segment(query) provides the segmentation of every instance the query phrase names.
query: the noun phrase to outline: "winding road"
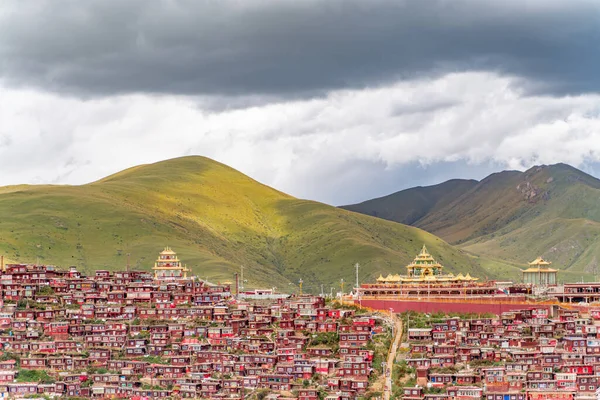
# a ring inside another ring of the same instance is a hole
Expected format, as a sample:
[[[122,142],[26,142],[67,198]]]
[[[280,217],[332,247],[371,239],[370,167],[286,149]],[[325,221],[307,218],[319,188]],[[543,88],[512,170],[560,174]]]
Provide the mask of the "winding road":
[[[389,400],[391,395],[392,385],[392,375],[394,362],[403,332],[403,328],[401,319],[395,314],[393,314],[392,318],[394,322],[394,328],[395,334],[393,342],[390,350],[388,356],[386,367],[386,373],[383,397],[384,400]]]

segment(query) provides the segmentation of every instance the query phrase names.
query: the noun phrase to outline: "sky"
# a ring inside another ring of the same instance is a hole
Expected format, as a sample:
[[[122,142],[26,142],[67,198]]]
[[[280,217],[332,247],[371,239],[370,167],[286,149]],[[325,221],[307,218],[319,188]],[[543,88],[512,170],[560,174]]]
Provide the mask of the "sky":
[[[377,197],[412,186],[434,184],[453,178],[481,178],[496,171],[565,162],[595,175],[600,160],[600,1],[360,0],[59,0],[27,2],[4,0],[0,4],[0,185],[30,183],[83,184],[135,165],[187,155],[203,155],[229,165],[266,184],[296,196],[341,205]]]

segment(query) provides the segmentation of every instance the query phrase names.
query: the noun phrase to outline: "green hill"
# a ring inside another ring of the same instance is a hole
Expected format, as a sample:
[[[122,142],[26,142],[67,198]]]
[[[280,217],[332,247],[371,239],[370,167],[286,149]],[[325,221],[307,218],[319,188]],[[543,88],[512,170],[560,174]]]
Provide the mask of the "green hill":
[[[425,242],[433,254],[452,271],[461,271],[481,276],[482,271],[477,261],[436,237],[419,229],[350,212],[316,202],[296,199],[257,182],[231,168],[203,157],[186,157],[132,168],[90,184],[78,186],[20,186],[0,188],[0,251],[13,260],[61,265],[75,265],[87,271],[99,268],[124,269],[129,252],[132,268],[150,269],[159,251],[165,246],[171,246],[196,274],[212,281],[232,281],[241,264],[249,286],[276,286],[283,291],[294,290],[299,279],[303,278],[305,290],[320,291],[320,285],[338,287],[341,278],[354,283],[354,263],[361,263],[360,280],[370,280],[382,273],[401,271]]]
[[[518,274],[519,268],[539,255],[553,261],[553,265],[563,270],[562,280],[589,279],[600,272],[599,264],[600,248],[600,180],[564,164],[534,167],[525,172],[507,171],[491,175],[457,196],[457,180],[433,187],[409,189],[396,194],[392,205],[388,200],[386,211],[394,205],[405,210],[417,193],[423,193],[425,189],[431,189],[435,195],[432,200],[433,206],[412,223],[475,255],[483,257],[481,265],[489,271],[503,271],[514,279]],[[392,214],[377,207],[379,198],[348,208],[371,215],[402,215],[399,211]],[[448,188],[446,202],[439,199],[444,196],[439,189]],[[396,221],[400,218],[388,218]]]
[[[432,186],[411,188],[382,197],[366,201],[358,204],[343,206],[340,208],[410,225],[415,225],[420,220],[435,210],[441,209],[459,197],[465,192],[473,188],[478,182],[475,180],[466,180],[456,179]]]

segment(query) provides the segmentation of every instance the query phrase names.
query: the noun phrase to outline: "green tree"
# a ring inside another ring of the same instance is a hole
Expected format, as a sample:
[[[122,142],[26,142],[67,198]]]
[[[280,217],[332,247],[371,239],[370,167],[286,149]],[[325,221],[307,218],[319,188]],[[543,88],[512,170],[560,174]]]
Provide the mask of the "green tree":
[[[47,285],[39,288],[36,294],[43,295],[54,295],[55,293],[55,292],[51,286]]]

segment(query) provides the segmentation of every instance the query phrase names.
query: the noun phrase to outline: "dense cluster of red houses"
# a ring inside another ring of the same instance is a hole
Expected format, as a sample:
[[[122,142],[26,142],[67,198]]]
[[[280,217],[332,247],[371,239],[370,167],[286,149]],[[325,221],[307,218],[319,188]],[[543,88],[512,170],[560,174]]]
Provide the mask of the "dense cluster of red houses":
[[[546,309],[531,308],[526,310],[506,312],[497,317],[472,319],[449,318],[430,323],[428,328],[408,328],[409,352],[405,362],[414,369],[418,385],[403,388],[403,398],[407,400],[445,400],[456,399],[473,400],[477,399],[494,400],[559,400],[596,399],[600,383],[600,327],[593,317],[578,311],[561,308],[553,310],[552,314]]]
[[[3,301],[0,314],[0,344],[2,351],[0,366],[0,396],[23,397],[44,395],[74,397],[159,398],[178,397],[243,399],[267,392],[270,399],[354,399],[367,392],[373,360],[373,351],[369,349],[369,341],[383,329],[376,318],[356,315],[354,310],[328,307],[323,298],[309,295],[258,301],[235,300],[228,285],[211,285],[194,278],[160,281],[148,272],[120,272],[96,271],[94,276],[85,276],[74,268],[65,271],[45,266],[7,265],[0,274],[0,288]]]

